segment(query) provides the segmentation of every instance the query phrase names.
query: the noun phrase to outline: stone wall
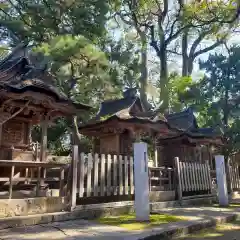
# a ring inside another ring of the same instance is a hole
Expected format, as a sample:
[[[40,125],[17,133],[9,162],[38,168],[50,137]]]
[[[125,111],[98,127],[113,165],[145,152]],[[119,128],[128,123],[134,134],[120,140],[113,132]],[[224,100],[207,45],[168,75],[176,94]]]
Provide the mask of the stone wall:
[[[60,212],[67,209],[67,197],[40,197],[38,198],[14,199],[8,200],[4,199],[6,200],[1,199],[0,202],[0,218],[6,217],[23,216],[38,214],[57,212]]]

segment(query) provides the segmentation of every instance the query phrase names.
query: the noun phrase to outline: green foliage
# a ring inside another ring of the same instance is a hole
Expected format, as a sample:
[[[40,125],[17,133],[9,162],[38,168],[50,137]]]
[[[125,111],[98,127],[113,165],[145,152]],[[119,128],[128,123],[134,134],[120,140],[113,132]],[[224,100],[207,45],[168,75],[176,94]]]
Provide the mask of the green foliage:
[[[100,49],[98,45],[101,39],[105,39],[106,31],[105,25],[107,20],[107,13],[109,9],[108,2],[101,0],[83,0],[79,1],[73,0],[47,0],[31,1],[19,0],[15,1],[7,0],[0,5],[0,20],[1,28],[0,35],[2,39],[13,45],[20,41],[28,42],[32,45],[35,52],[44,54],[49,62],[49,70],[55,79],[57,85],[68,97],[77,102],[91,103],[93,106],[106,97],[108,92],[114,92],[109,76],[109,65],[107,57]],[[63,146],[69,137],[69,132],[72,127],[69,121],[65,121],[59,120],[54,127],[49,128],[49,147],[60,151],[65,151]],[[39,130],[37,126],[32,134],[39,140]],[[82,121],[89,116],[81,116]]]
[[[178,112],[182,110],[184,106],[188,105],[188,101],[186,101],[186,96],[188,92],[189,89],[194,86],[194,84],[191,77],[182,77],[180,76],[176,73],[171,73],[169,79],[169,89],[170,103],[170,107],[173,112]],[[182,99],[184,95],[185,97],[185,101],[181,101],[181,97]]]
[[[240,123],[240,117],[239,113],[240,107],[238,104],[234,104],[233,101],[240,93],[240,46],[233,46],[229,49],[228,56],[218,54],[210,55],[207,61],[200,62],[200,67],[206,71],[205,77],[200,84],[200,95],[198,96],[199,100],[195,107],[200,110],[200,114],[205,120],[202,125],[209,126],[218,126],[224,134],[225,138],[228,142],[227,149],[227,153],[233,152],[239,149],[240,137],[239,131]]]
[[[104,36],[105,30],[106,15],[108,11],[108,2],[101,0],[90,0],[86,1],[66,0],[45,0],[33,1],[19,0],[15,1],[7,0],[1,4],[1,15],[0,20],[1,26],[5,27],[5,29],[10,30],[18,36],[21,40],[28,41],[33,40],[38,43],[47,42],[57,35],[73,34],[74,35],[82,35],[92,40],[97,40],[100,36]],[[8,32],[5,32],[5,37],[9,37]]]

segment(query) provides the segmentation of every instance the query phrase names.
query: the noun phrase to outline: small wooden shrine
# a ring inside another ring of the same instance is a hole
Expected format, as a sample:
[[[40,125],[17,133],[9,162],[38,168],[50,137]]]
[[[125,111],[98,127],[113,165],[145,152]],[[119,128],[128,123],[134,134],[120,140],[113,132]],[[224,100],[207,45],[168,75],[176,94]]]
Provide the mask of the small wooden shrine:
[[[33,152],[31,149],[31,126],[35,124],[41,124],[42,130],[41,150],[40,155],[40,161],[45,161],[46,157],[47,141],[47,129],[49,123],[58,117],[75,115],[77,111],[85,111],[90,108],[86,105],[74,103],[55,87],[53,77],[46,71],[46,64],[30,54],[25,44],[21,44],[12,50],[10,54],[0,61],[0,108],[1,112],[0,117],[0,159],[9,160],[14,160],[33,161]]]
[[[212,153],[213,155],[213,149],[216,149],[223,145],[223,140],[221,135],[213,128],[200,128],[198,125],[192,109],[189,108],[181,112],[170,114],[165,116],[170,126],[182,131],[174,136],[159,137],[157,141],[158,155],[158,163],[161,167],[162,165],[169,166],[173,167],[173,160],[177,155],[180,159],[190,161],[199,161],[199,162],[207,160],[209,161],[212,168],[214,164]]]
[[[157,136],[175,136],[179,131],[173,128],[170,128],[165,118],[156,112],[154,111],[145,112],[139,98],[136,93],[136,89],[129,89],[124,92],[123,98],[114,100],[108,100],[101,103],[100,108],[96,116],[86,124],[79,126],[79,130],[82,134],[93,138],[94,141],[93,152],[108,154],[121,154],[128,155],[132,153],[132,146],[135,139],[145,135],[150,136],[154,142]]]

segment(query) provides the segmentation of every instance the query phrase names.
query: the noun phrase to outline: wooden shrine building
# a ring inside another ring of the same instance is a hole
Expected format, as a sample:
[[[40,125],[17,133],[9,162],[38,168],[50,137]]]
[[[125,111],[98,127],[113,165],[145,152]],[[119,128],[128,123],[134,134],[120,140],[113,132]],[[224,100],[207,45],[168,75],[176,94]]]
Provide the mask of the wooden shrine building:
[[[28,53],[26,45],[21,44],[12,50],[10,54],[0,61],[0,102],[1,106],[0,123],[0,159],[9,160],[33,161],[33,152],[31,149],[31,126],[35,124],[41,124],[42,130],[42,135],[40,157],[40,161],[45,161],[46,157],[47,141],[47,132],[48,124],[52,122],[55,118],[75,115],[77,111],[85,111],[90,108],[86,105],[74,103],[55,87],[53,78],[46,70],[46,64],[42,61],[38,61],[36,57]]]
[[[122,154],[127,155],[132,153],[132,145],[136,138],[146,135],[152,138],[153,142],[159,136],[174,136],[179,132],[176,128],[171,128],[164,117],[153,111],[144,112],[140,99],[136,94],[136,89],[128,89],[124,94],[123,98],[114,100],[108,100],[101,103],[100,108],[96,116],[87,123],[79,126],[79,130],[82,134],[93,138],[94,140],[93,152],[108,154]]]
[[[212,168],[214,163],[213,158],[213,152],[223,145],[223,140],[221,135],[213,128],[200,128],[197,123],[196,117],[195,117],[192,109],[189,108],[181,112],[170,114],[165,116],[170,126],[179,129],[181,132],[173,137],[171,136],[163,137],[159,137],[157,141],[158,155],[158,165],[173,166],[173,160],[175,156],[178,156],[180,159],[190,161],[200,161],[209,160]]]
[[[173,160],[177,155],[181,158],[191,158],[195,161],[200,161],[204,159],[210,160],[211,156],[211,147],[222,145],[222,139],[220,135],[215,132],[213,128],[199,128],[193,112],[190,108],[182,112],[171,114],[165,116],[161,115],[156,111],[152,111],[144,112],[140,99],[136,94],[136,89],[129,89],[124,92],[124,97],[120,99],[104,101],[101,105],[97,115],[87,123],[79,126],[79,130],[82,134],[94,138],[93,152],[109,154],[122,154],[127,155],[132,153],[132,145],[136,138],[140,135],[150,136],[154,144],[155,148],[154,161],[156,166],[166,166],[173,167]],[[204,156],[200,154],[205,154]]]

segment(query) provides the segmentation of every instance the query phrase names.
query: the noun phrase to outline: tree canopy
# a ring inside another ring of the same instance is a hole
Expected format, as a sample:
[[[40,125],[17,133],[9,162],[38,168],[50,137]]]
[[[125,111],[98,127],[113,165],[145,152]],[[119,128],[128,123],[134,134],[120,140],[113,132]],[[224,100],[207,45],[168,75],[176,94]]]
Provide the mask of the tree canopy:
[[[158,106],[163,113],[180,111],[186,107],[194,105],[199,113],[198,118],[203,126],[209,126],[218,125],[222,130],[231,147],[231,151],[236,148],[239,137],[236,132],[239,127],[239,105],[233,103],[239,94],[239,69],[238,62],[239,50],[238,46],[227,47],[228,54],[213,54],[215,49],[221,50],[229,45],[231,37],[239,32],[239,26],[240,4],[238,0],[225,1],[221,0],[184,1],[180,0],[115,0],[111,1],[97,0],[5,0],[0,2],[0,20],[1,54],[6,54],[8,47],[14,46],[20,42],[28,42],[30,50],[44,57],[48,63],[48,70],[53,75],[57,85],[66,95],[75,101],[87,103],[93,106],[96,112],[101,101],[108,99],[120,97],[124,88],[137,87],[142,102],[146,111],[154,105]],[[77,129],[72,127],[74,121],[59,119],[51,130],[49,141],[53,149],[63,149],[63,144],[69,134],[73,130],[80,141]],[[200,67],[205,73],[203,79],[193,79],[194,67],[198,66],[195,62],[210,52],[211,54],[207,61],[200,61]],[[81,117],[80,121],[84,121],[90,118],[92,113]],[[37,129],[35,135],[37,140],[39,133]]]

